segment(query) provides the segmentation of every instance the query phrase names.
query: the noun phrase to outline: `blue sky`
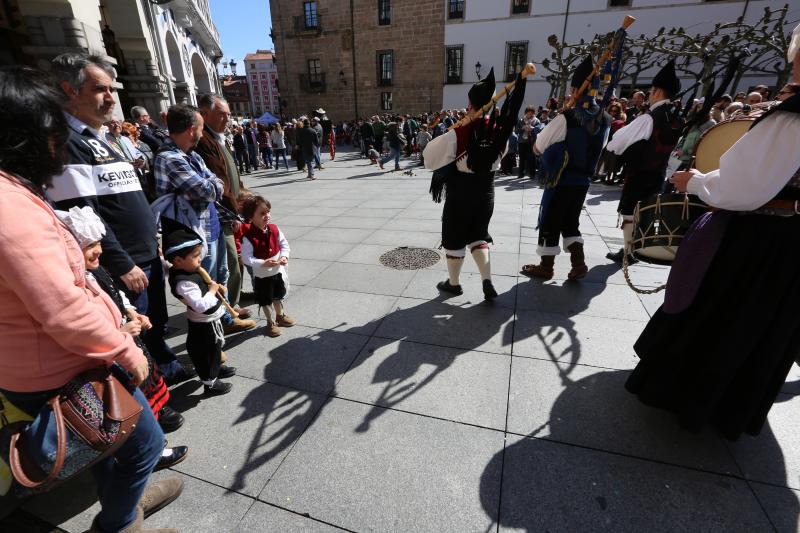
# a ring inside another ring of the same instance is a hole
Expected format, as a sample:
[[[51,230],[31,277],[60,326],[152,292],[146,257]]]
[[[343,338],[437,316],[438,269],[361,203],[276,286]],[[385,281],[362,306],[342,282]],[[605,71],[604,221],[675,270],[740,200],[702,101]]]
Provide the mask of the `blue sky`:
[[[269,34],[271,23],[269,0],[209,0],[213,20],[219,32],[223,55],[223,61],[228,62],[232,57],[237,62],[237,74],[244,74],[244,58],[247,53],[254,52],[258,49],[274,49]]]

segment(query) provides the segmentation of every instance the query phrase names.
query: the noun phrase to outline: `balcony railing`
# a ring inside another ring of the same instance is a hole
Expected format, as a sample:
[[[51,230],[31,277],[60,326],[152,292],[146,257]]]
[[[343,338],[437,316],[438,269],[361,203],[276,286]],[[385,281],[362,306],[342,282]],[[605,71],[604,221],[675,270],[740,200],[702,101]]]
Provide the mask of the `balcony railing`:
[[[294,33],[299,34],[319,34],[322,32],[321,19],[321,15],[317,13],[313,19],[309,20],[304,16],[293,16],[293,23]]]
[[[305,74],[299,74],[300,86],[301,90],[310,93],[318,93],[325,92],[326,88],[326,77],[325,72],[313,75]]]

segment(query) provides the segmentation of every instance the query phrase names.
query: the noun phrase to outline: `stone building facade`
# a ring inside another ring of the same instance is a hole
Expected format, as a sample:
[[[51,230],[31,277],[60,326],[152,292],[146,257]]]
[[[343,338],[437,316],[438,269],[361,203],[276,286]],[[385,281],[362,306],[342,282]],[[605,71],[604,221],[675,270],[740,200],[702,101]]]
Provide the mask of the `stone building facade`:
[[[0,4],[0,64],[24,64],[48,71],[51,58],[65,52],[87,52],[102,56],[115,66],[117,73],[117,95],[120,105],[114,109],[118,117],[127,116],[132,105],[143,105],[154,118],[175,102],[196,103],[199,95],[209,92],[221,94],[221,85],[216,74],[216,65],[222,56],[218,32],[212,20],[207,0],[175,0],[163,5],[156,5],[148,0],[101,1],[97,0],[7,0]]]
[[[445,59],[442,45],[444,41],[445,3],[440,0],[334,0],[326,1],[270,0],[272,19],[272,36],[278,61],[282,113],[288,117],[307,114],[322,106],[334,122],[388,112],[413,114],[441,109]]]
[[[280,107],[277,77],[278,73],[274,55],[271,50],[257,50],[257,52],[246,55],[244,63],[251,100],[251,106],[256,117],[261,116],[265,111],[279,117]]]
[[[232,118],[237,121],[244,119],[249,119],[260,115],[254,115],[248,82],[246,76],[240,75],[226,75],[220,79],[222,86],[222,94],[227,101],[231,112]]]

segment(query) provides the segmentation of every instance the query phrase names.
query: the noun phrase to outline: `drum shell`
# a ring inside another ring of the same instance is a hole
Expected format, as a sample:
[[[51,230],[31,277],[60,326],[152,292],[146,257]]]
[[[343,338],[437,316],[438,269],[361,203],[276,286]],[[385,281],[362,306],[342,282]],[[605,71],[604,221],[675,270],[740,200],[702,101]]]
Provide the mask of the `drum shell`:
[[[658,194],[638,203],[634,215],[631,251],[636,258],[654,264],[671,264],[684,235],[695,220],[708,211],[709,207],[693,195],[678,193]]]

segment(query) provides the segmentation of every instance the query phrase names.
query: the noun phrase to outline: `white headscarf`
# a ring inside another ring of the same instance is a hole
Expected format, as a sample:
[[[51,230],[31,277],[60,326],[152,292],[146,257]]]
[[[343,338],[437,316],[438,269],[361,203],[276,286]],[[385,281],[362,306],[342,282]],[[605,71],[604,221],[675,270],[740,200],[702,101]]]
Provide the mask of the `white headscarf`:
[[[83,207],[73,207],[68,211],[56,211],[56,213],[64,224],[68,227],[78,242],[82,249],[90,245],[101,240],[104,236],[106,232],[105,226],[102,220],[88,205]]]

